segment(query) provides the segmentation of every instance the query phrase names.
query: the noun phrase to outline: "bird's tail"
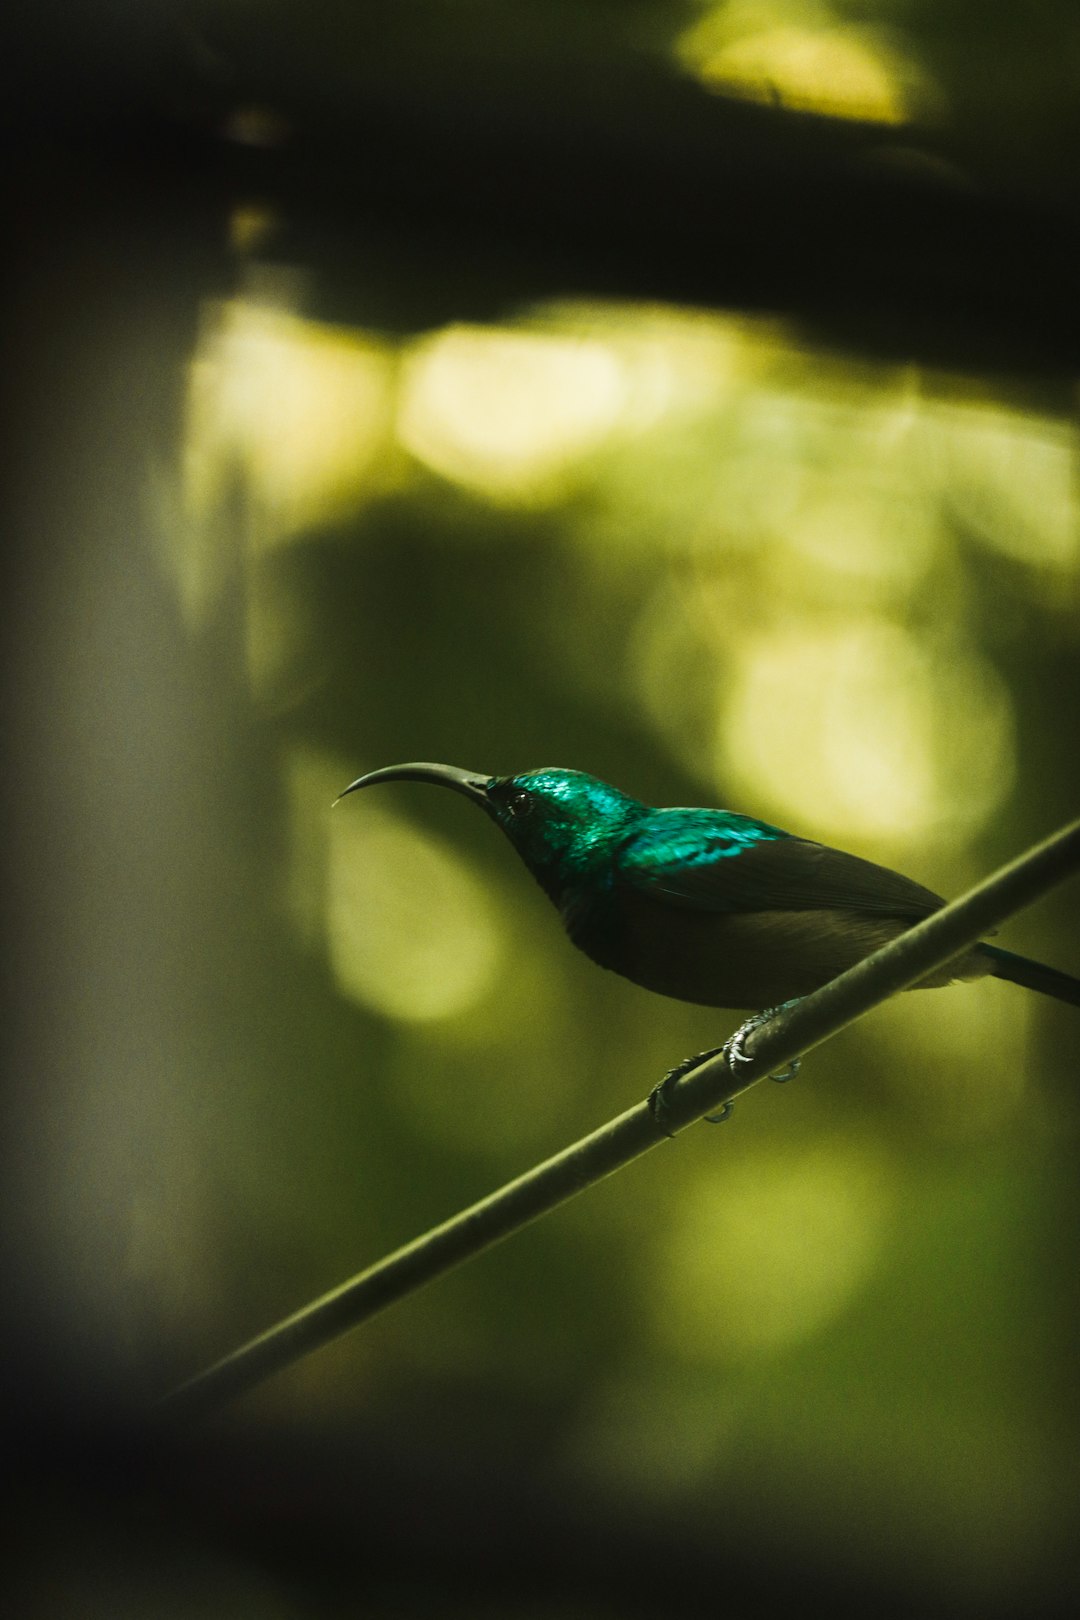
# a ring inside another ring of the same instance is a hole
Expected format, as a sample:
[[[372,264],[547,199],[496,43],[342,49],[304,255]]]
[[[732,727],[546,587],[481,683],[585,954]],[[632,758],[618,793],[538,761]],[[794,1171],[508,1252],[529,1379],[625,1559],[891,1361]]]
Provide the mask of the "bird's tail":
[[[976,947],[979,953],[991,960],[990,974],[1037,991],[1080,1008],[1080,980],[1060,971],[998,947],[983,943]]]

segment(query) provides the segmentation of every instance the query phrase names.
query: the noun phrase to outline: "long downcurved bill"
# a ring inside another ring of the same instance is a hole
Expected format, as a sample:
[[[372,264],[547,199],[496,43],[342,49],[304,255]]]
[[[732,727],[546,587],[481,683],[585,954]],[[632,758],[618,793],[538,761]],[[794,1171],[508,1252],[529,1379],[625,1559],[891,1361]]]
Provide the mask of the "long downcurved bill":
[[[491,808],[486,789],[491,778],[448,765],[424,762],[415,762],[378,769],[361,776],[344,789],[335,803],[354,791],[383,782],[395,780],[411,780],[435,783],[461,793],[486,809]]]

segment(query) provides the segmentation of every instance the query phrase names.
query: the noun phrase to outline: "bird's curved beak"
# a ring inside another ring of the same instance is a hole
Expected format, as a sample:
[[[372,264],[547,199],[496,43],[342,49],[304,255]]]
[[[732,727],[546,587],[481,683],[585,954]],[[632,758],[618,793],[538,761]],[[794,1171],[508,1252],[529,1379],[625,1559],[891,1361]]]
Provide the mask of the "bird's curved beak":
[[[411,780],[435,783],[459,792],[489,811],[493,808],[487,794],[487,787],[492,778],[441,763],[414,762],[378,769],[361,776],[344,789],[338,800],[357,790],[383,782],[395,780]]]

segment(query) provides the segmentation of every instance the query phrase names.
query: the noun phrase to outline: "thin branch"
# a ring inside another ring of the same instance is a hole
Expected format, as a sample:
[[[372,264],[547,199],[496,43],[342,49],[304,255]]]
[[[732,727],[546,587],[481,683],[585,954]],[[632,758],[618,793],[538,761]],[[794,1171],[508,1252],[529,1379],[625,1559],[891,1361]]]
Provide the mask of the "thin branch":
[[[748,1036],[744,1049],[749,1060],[733,1076],[722,1056],[708,1059],[675,1084],[661,1128],[646,1100],[282,1321],[175,1389],[158,1404],[157,1415],[173,1423],[204,1415],[571,1198],[743,1092],[796,1057],[816,1047],[893,994],[918,982],[1080,868],[1080,824],[1079,820],[1032,849],[825,986],[779,1014]]]

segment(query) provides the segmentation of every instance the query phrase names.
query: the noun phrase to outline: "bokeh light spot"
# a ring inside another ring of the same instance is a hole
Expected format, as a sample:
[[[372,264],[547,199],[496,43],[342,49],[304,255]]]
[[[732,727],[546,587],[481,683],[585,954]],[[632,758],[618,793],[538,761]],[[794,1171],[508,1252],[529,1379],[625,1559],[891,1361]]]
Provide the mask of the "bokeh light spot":
[[[747,640],[733,679],[722,693],[717,775],[720,782],[745,784],[747,802],[759,806],[763,798],[806,830],[809,815],[817,832],[840,840],[851,835],[892,840],[899,848],[944,825],[979,825],[1008,793],[1013,771],[1013,720],[1007,696],[993,669],[970,650],[931,648],[902,626],[883,617],[868,615],[833,626],[819,622],[786,624]]]
[[[924,78],[879,31],[840,24],[824,5],[796,6],[764,3],[725,4],[711,9],[678,39],[675,52],[680,64],[706,87],[724,94],[829,116],[895,125],[908,121],[930,99]]]
[[[453,848],[371,801],[370,794],[362,805],[354,801],[338,807],[332,822],[328,894],[327,931],[331,966],[336,980],[345,993],[386,1016],[407,1022],[423,1022],[454,1016],[481,1001],[493,985],[502,949],[499,929],[485,890]]]
[[[617,425],[626,400],[626,386],[619,358],[610,346],[595,339],[546,332],[454,326],[418,344],[404,366],[398,430],[402,443],[413,455],[442,476],[494,501],[527,505],[545,503],[564,493],[574,465]]]
[[[685,1360],[738,1358],[778,1352],[816,1332],[845,1307],[871,1271],[885,1232],[893,1201],[887,1164],[879,1150],[854,1140],[834,1140],[810,1148],[757,1153],[744,1162],[728,1161],[721,1176],[713,1166],[686,1180],[677,1209],[665,1226],[649,1285],[654,1305],[653,1332],[670,1352]]]
[[[906,500],[893,488],[885,499],[879,491],[842,487],[840,479],[809,492],[786,526],[787,545],[805,565],[799,583],[834,598],[841,588],[849,601],[902,598],[926,575],[939,549],[941,530],[931,503],[913,491]],[[795,560],[789,556],[778,561],[778,573]]]
[[[281,304],[239,298],[207,306],[202,331],[188,379],[183,485],[189,544],[174,558],[183,604],[198,617],[219,581],[212,568],[220,545],[199,546],[199,537],[239,488],[247,499],[247,542],[256,548],[273,544],[328,516],[357,506],[387,475],[385,455],[394,369],[392,352],[373,338],[306,320],[285,306],[296,290],[284,278],[276,288]]]
[[[1078,488],[1078,444],[1075,426],[1001,410],[984,409],[960,411],[941,408],[937,414],[948,478],[947,492],[950,505],[967,529],[986,545],[1019,562],[1061,570],[1074,567],[1080,555],[1080,492]]]
[[[487,890],[454,847],[396,814],[371,791],[333,804],[354,768],[316,749],[297,748],[285,760],[284,777],[289,807],[291,848],[284,898],[296,932],[310,948],[326,947],[332,973],[343,993],[382,1015],[406,1023],[424,1023],[466,1012],[490,992],[506,950],[503,932]]]

